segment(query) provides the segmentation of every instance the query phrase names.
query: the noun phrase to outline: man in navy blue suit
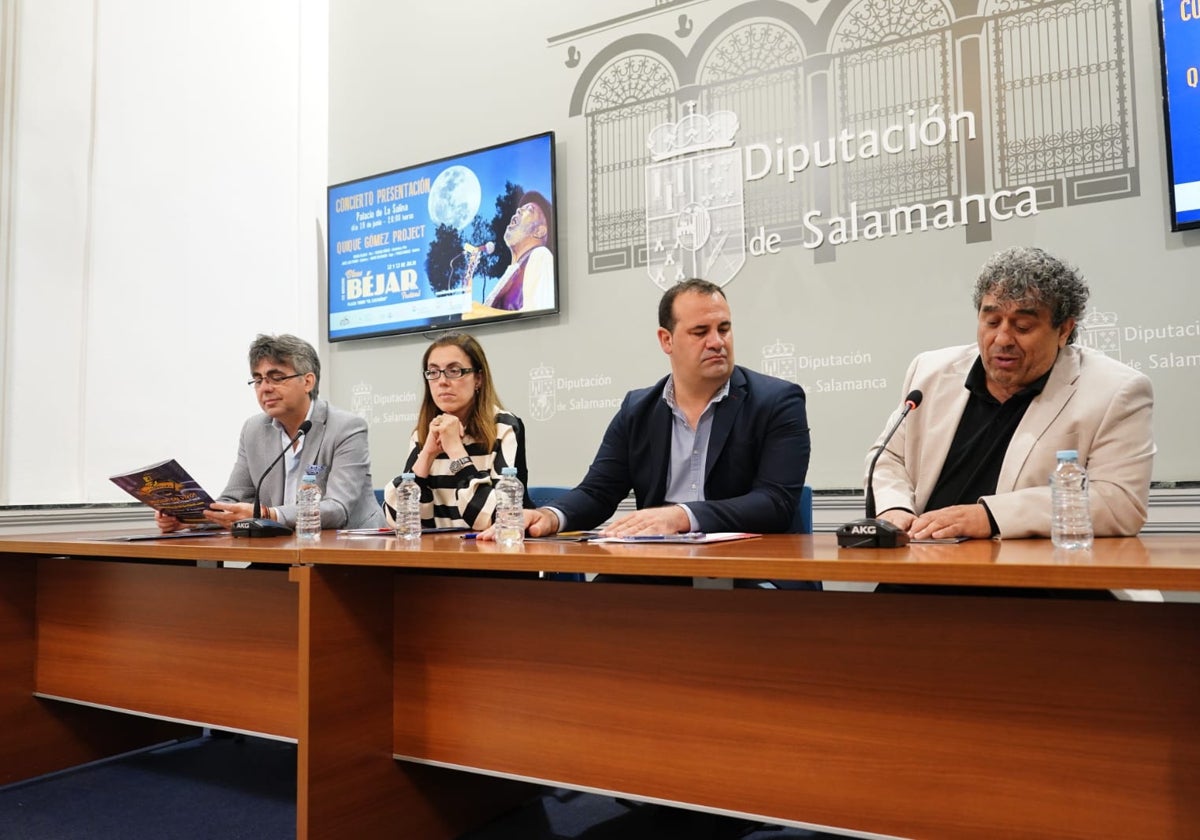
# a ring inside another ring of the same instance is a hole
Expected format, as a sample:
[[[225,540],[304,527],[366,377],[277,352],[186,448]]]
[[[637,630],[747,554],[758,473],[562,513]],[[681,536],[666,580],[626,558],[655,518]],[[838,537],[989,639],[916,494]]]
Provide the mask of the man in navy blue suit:
[[[734,365],[732,320],[728,303],[719,286],[696,278],[675,285],[664,294],[659,305],[658,341],[670,360],[671,374],[651,387],[629,392],[607,430],[599,450],[582,483],[544,508],[525,512],[529,535],[544,536],[568,529],[592,529],[607,520],[632,489],[636,495],[637,511],[613,521],[603,532],[610,536],[654,535],[696,531],[788,532],[806,477],[811,449],[803,390],[799,386]]]

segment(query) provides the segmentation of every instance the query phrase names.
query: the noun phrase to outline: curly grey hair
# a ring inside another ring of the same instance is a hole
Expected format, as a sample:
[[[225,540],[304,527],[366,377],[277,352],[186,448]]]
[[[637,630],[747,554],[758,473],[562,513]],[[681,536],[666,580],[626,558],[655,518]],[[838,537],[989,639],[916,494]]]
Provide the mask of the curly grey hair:
[[[973,298],[975,309],[978,313],[984,295],[992,294],[1000,301],[1018,302],[1025,301],[1047,306],[1053,326],[1058,327],[1071,317],[1078,321],[1083,314],[1089,295],[1089,290],[1080,272],[1040,248],[1019,246],[998,252],[985,263],[975,284]],[[1068,344],[1075,342],[1079,330],[1075,326],[1068,338]]]
[[[287,334],[273,335],[259,334],[250,347],[248,356],[251,372],[264,358],[293,368],[296,373],[303,374],[311,372],[315,375],[315,382],[310,394],[310,399],[317,400],[320,376],[320,361],[315,349],[307,342],[293,335]]]

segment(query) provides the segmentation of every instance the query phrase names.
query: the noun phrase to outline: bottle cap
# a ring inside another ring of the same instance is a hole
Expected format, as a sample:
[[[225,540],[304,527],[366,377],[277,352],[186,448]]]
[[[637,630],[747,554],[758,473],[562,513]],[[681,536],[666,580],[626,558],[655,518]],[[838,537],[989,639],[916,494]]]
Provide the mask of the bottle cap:
[[[1056,454],[1057,459],[1061,461],[1065,460],[1070,461],[1074,461],[1078,460],[1078,454],[1077,450],[1059,450]]]
[[[516,467],[508,466],[510,467],[503,467],[501,473],[504,477],[510,476],[514,477],[517,475],[517,471]]]
[[[401,474],[401,481],[411,481],[415,480],[415,473],[411,472],[405,472]]]

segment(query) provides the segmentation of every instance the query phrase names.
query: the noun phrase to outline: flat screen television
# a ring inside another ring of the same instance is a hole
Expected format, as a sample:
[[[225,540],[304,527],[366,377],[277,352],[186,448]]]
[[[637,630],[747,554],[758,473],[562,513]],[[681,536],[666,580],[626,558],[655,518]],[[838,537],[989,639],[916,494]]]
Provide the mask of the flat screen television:
[[[1164,105],[1164,123],[1171,208],[1171,228],[1176,231],[1200,228],[1200,104],[1200,0],[1159,0],[1162,85]]]
[[[554,133],[548,132],[328,187],[328,328],[330,341],[445,330],[556,313],[559,308],[557,257]]]

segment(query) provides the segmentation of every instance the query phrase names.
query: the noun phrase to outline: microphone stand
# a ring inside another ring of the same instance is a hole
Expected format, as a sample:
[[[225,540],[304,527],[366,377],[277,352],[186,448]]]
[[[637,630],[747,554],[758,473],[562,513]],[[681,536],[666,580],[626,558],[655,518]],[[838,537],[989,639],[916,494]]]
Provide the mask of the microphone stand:
[[[876,465],[883,451],[910,411],[920,404],[923,395],[918,391],[913,391],[906,399],[903,411],[876,451],[869,465],[865,495],[865,518],[854,520],[843,525],[837,531],[838,546],[845,548],[892,548],[906,546],[909,540],[907,532],[888,521],[877,518],[876,504],[873,489],[873,476]]]
[[[238,520],[231,527],[231,536],[253,538],[283,536],[293,534],[293,529],[286,524],[261,516],[260,492],[266,477],[301,437],[311,429],[312,424],[311,420],[305,420],[300,426],[297,432],[261,476],[256,486],[253,507],[253,518]]]

